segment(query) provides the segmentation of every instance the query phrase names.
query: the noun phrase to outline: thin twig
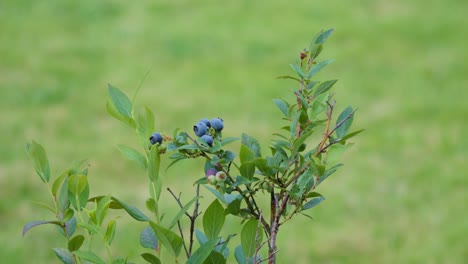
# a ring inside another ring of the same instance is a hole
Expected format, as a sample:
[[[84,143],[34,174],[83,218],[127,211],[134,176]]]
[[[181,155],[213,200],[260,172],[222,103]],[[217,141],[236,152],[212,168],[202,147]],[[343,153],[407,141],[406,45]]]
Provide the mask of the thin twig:
[[[183,206],[180,200],[180,197],[181,193],[179,193],[179,197],[178,197],[174,194],[170,188],[167,188],[167,189],[177,202],[181,209],[183,209]],[[185,211],[185,215],[191,219],[193,217],[191,216],[186,212]]]
[[[196,218],[201,214],[198,213],[199,205],[199,192],[200,186],[201,185],[197,184],[196,192],[196,196],[197,198],[195,203],[195,207],[191,219],[190,217],[191,222],[190,227],[190,238],[189,251],[189,255],[191,255],[193,246],[195,225]]]
[[[184,250],[186,254],[187,258],[189,258],[190,257],[189,252],[187,249],[186,245],[182,228],[180,222],[180,220],[178,220],[177,223],[179,232],[181,236],[183,243]],[[182,210],[183,206],[180,200],[181,193],[180,192],[178,197],[174,194],[170,188],[167,188],[167,189],[174,198]],[[185,213],[191,221],[192,217],[187,213]]]

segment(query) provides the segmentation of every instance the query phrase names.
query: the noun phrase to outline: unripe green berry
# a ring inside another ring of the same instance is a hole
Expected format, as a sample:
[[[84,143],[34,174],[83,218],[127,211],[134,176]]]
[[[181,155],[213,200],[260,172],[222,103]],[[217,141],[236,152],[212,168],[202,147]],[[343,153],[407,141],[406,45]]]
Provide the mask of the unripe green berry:
[[[161,144],[158,148],[159,155],[160,154],[164,154],[166,152],[167,148],[168,147],[164,144]]]
[[[215,175],[211,175],[207,177],[207,180],[209,184],[214,185],[217,183]]]
[[[222,171],[218,171],[215,176],[216,177],[216,181],[219,182],[224,182],[226,179],[226,173]]]

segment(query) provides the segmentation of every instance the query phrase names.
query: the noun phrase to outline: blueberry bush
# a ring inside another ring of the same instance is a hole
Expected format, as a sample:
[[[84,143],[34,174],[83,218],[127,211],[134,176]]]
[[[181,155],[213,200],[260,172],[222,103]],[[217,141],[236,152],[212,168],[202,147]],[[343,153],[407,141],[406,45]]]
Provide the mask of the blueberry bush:
[[[342,166],[338,161],[339,156],[352,145],[348,140],[363,130],[350,131],[356,109],[347,106],[335,119],[335,103],[330,90],[337,80],[318,81],[314,79],[316,74],[333,60],[317,61],[323,46],[333,30],[329,29],[316,35],[309,47],[301,52],[297,64],[290,64],[296,75],[279,76],[278,79],[289,79],[297,83],[297,89],[293,90],[293,102],[274,98],[273,103],[279,108],[284,125],[273,136],[272,142],[265,153],[256,139],[244,133],[240,138],[224,137],[226,121],[219,117],[201,119],[193,125],[192,132],[176,129],[172,133],[156,132],[153,112],[146,106],[144,113],[136,113],[133,102],[120,90],[110,84],[108,88],[107,110],[114,117],[135,131],[141,150],[122,145],[117,146],[124,156],[140,165],[148,174],[149,196],[146,202],[147,213],[113,196],[90,196],[90,187],[88,183],[88,165],[86,161],[77,162],[51,181],[49,162],[44,148],[35,141],[27,144],[26,150],[40,179],[48,186],[51,203],[36,203],[51,212],[51,220],[29,222],[24,226],[23,235],[32,228],[41,225],[56,225],[58,234],[66,238],[67,244],[53,250],[60,261],[66,264],[79,263],[133,263],[127,257],[113,255],[111,248],[116,229],[116,218],[109,219],[109,210],[124,210],[134,220],[148,223],[140,235],[141,257],[148,263],[161,263],[161,251],[177,263],[226,263],[230,255],[239,263],[276,263],[276,255],[280,252],[277,246],[277,237],[282,226],[298,215],[311,217],[306,213],[326,199],[317,190],[319,185]],[[163,189],[161,161],[164,156],[170,160],[168,168],[186,159],[203,159],[205,166],[199,170],[204,176],[198,179],[194,178],[194,196],[185,202],[169,188],[166,188],[180,209],[176,215],[168,215],[160,211],[160,196]],[[222,231],[227,217],[241,218],[241,223],[235,234],[223,235]],[[201,191],[206,192],[213,199],[204,212],[200,211]],[[236,153],[228,148],[230,144],[240,139],[240,150]],[[103,250],[99,250],[93,241],[101,241]],[[313,143],[312,135],[318,135],[319,140]]]

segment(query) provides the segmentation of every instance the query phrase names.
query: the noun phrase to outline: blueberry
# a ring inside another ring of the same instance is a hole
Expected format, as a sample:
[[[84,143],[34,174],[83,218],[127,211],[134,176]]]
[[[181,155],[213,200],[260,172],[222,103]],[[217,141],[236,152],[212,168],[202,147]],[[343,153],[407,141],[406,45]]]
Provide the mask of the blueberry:
[[[200,122],[196,124],[193,128],[194,131],[197,136],[200,137],[206,134],[206,133],[208,129],[207,125],[205,123],[201,122]]]
[[[211,126],[210,122],[207,118],[203,118],[199,120],[198,123],[200,122],[205,123],[208,128],[212,127]]]
[[[213,118],[210,123],[214,130],[219,132],[220,131],[224,128],[223,120],[220,118]]]
[[[211,175],[207,177],[207,181],[209,184],[214,185],[217,183],[215,175]]]
[[[152,145],[156,144],[157,143],[161,144],[163,140],[163,139],[160,133],[156,132],[154,133],[153,133],[149,139]]]
[[[222,171],[220,171],[216,173],[215,177],[217,182],[224,182],[226,179],[226,173]]]
[[[213,139],[211,135],[204,135],[200,138],[202,139],[210,146],[212,146],[213,142]]]
[[[205,174],[208,178],[210,176],[212,175],[216,175],[217,171],[215,168],[211,168],[207,170]]]

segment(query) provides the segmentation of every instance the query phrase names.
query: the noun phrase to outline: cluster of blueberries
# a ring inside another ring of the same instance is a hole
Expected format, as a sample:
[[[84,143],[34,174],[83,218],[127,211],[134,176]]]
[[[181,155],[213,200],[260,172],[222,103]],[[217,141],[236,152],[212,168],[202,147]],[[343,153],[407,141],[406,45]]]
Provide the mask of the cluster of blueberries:
[[[223,120],[220,118],[213,118],[211,121],[205,118],[204,118],[200,120],[199,120],[196,125],[193,126],[194,133],[200,138],[204,140],[209,146],[212,146],[213,142],[213,136],[208,132],[211,127],[214,131],[219,132],[224,128]]]
[[[225,181],[226,179],[226,173],[223,171],[218,171],[214,168],[211,168],[207,170],[205,174],[207,178],[208,183],[214,185],[217,183],[221,183]]]
[[[222,119],[220,118],[213,118],[211,121],[205,118],[204,118],[200,120],[199,120],[196,125],[193,126],[194,133],[200,138],[204,140],[209,146],[212,146],[213,142],[213,136],[209,133],[209,129],[211,128],[216,132],[220,132],[224,128],[224,124]],[[161,145],[163,140],[163,139],[162,135],[158,132],[154,132],[149,139],[152,145],[157,144]]]

